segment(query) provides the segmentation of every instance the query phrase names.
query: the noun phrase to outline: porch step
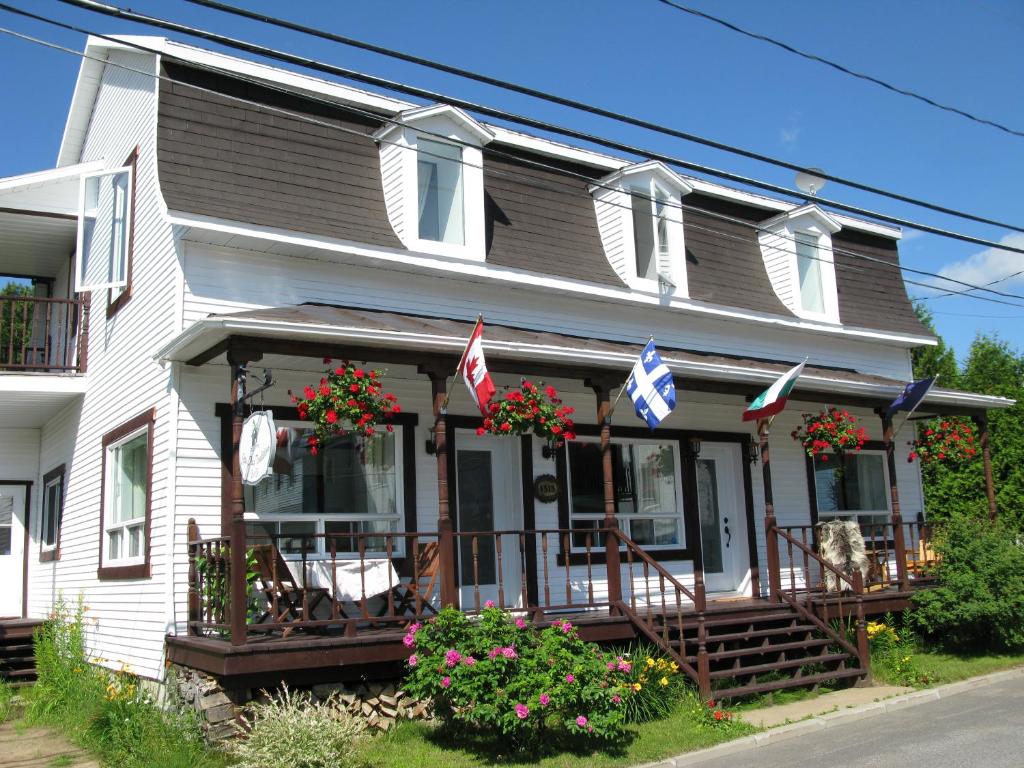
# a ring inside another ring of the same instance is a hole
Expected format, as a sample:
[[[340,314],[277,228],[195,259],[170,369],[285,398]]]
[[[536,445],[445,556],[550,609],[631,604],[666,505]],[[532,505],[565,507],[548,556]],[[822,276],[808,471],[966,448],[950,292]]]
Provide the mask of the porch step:
[[[829,645],[833,640],[826,638],[819,638],[792,642],[744,647],[725,651],[709,652],[708,657],[710,661],[715,661],[739,658],[750,656],[761,656],[787,652],[787,651],[811,649]]]
[[[808,655],[797,658],[749,666],[738,666],[730,668],[726,667],[710,671],[711,679],[718,679],[734,677],[741,677],[802,667],[811,664],[824,664],[849,660],[850,656],[845,653],[833,653],[831,654]]]
[[[730,699],[756,695],[778,690],[819,685],[823,683],[856,678],[864,676],[860,669],[844,669],[811,675],[786,678],[723,689],[714,690],[713,694],[716,699]]]

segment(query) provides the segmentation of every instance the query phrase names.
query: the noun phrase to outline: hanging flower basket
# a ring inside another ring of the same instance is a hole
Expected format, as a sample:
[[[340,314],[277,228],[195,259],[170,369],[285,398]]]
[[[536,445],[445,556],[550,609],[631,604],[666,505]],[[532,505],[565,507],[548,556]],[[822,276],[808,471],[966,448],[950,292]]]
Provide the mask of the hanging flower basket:
[[[503,398],[492,401],[489,407],[489,414],[477,430],[477,434],[520,435],[531,433],[546,440],[552,448],[562,447],[565,440],[575,439],[574,424],[570,417],[575,408],[563,405],[554,386],[544,386],[543,382],[536,384],[524,379],[519,388],[507,391]]]
[[[908,456],[908,463],[919,459],[923,465],[939,463],[955,466],[970,460],[978,453],[977,438],[973,424],[965,419],[938,419],[925,423],[919,430],[917,439],[909,443],[911,450]]]
[[[808,456],[812,458],[820,455],[823,462],[828,462],[831,452],[841,457],[844,453],[860,451],[868,436],[864,427],[858,426],[857,418],[847,411],[836,408],[829,408],[816,414],[808,413],[801,414],[804,423],[791,433],[792,438],[801,443]]]
[[[299,419],[311,421],[313,431],[308,440],[310,451],[316,454],[320,445],[334,437],[351,433],[372,436],[382,423],[387,432],[394,431],[389,418],[402,411],[393,393],[383,391],[380,370],[364,370],[345,360],[334,366],[330,358],[325,358],[323,362],[329,366],[318,385],[305,387],[301,397],[288,391],[297,407]]]

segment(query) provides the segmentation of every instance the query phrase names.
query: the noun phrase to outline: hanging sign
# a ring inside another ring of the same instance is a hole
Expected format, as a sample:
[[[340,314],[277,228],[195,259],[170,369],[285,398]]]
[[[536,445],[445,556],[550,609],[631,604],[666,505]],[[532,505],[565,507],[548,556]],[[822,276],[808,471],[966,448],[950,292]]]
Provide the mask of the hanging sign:
[[[242,480],[245,485],[256,485],[264,478],[273,474],[273,467],[277,446],[277,433],[272,412],[267,410],[252,413],[243,423],[239,453],[239,458]]]
[[[559,483],[557,477],[551,474],[544,474],[536,477],[534,483],[534,492],[536,500],[542,503],[551,503],[557,501],[559,494]]]

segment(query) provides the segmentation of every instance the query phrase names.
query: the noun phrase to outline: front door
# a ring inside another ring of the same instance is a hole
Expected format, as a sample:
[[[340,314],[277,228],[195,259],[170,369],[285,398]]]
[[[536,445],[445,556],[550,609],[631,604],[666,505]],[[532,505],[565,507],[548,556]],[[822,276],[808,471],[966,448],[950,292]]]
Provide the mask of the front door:
[[[520,480],[518,454],[519,439],[488,435],[478,436],[475,431],[459,430],[456,437],[456,517],[459,567],[460,605],[465,610],[476,610],[490,600],[502,607],[517,607],[521,602],[521,569],[518,534],[514,533],[522,528],[519,513]],[[471,535],[476,531],[499,531],[512,532],[498,536],[491,534]]]
[[[0,581],[3,585],[0,595],[0,617],[22,617],[22,612],[24,552],[23,553],[26,487],[21,485],[0,485]]]
[[[737,443],[718,443],[704,442],[695,461],[696,480],[705,584],[709,592],[749,593],[750,576],[747,523],[742,473],[744,468],[741,462],[741,445]]]

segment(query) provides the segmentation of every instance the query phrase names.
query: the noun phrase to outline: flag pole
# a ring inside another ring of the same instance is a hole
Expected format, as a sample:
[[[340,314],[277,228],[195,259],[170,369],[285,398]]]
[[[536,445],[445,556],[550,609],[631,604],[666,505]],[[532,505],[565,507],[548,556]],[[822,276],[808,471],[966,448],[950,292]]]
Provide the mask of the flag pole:
[[[446,411],[448,406],[452,390],[465,362],[465,358],[469,348],[468,342],[463,351],[455,372],[447,386],[444,400],[441,407]],[[483,320],[483,314],[479,313],[470,337],[472,339]]]

